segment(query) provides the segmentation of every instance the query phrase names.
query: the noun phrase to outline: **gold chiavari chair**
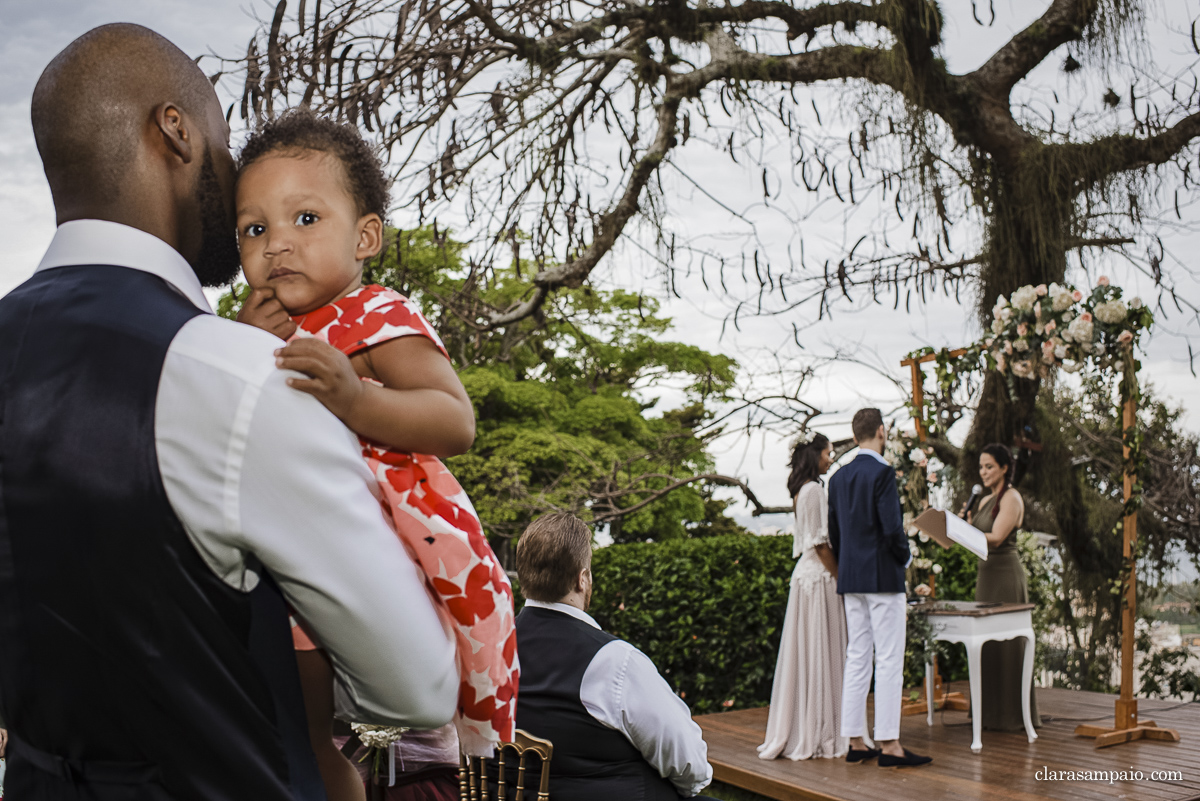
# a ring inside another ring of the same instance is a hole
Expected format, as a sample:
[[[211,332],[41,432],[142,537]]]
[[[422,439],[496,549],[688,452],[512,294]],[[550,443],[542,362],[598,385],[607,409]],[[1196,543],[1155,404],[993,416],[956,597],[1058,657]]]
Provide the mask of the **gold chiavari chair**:
[[[460,755],[460,801],[524,801],[524,796],[527,758],[530,753],[537,755],[541,760],[540,781],[536,801],[549,801],[549,771],[554,745],[548,740],[536,737],[517,728],[514,742],[502,744],[498,750],[497,763],[497,790],[495,799],[489,799],[487,761],[483,758]],[[518,759],[517,779],[514,798],[509,799],[507,793],[507,779],[505,753],[510,750],[515,751]]]

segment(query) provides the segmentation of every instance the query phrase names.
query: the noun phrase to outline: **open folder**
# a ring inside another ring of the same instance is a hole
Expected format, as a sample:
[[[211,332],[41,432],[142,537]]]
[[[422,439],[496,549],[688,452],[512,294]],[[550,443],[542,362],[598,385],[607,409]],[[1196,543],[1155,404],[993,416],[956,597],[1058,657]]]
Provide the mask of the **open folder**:
[[[928,535],[943,547],[949,549],[954,542],[962,545],[983,560],[987,559],[988,552],[986,534],[955,515],[933,508],[925,511],[913,521],[913,525]]]

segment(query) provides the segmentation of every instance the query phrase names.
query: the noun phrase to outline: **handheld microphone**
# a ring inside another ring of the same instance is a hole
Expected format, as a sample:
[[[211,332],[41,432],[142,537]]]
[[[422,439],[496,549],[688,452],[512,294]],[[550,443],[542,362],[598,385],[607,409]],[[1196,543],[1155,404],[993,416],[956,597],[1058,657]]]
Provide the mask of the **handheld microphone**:
[[[962,515],[964,516],[972,511],[975,505],[983,493],[983,489],[981,485],[975,484],[972,488],[970,496],[963,510]]]

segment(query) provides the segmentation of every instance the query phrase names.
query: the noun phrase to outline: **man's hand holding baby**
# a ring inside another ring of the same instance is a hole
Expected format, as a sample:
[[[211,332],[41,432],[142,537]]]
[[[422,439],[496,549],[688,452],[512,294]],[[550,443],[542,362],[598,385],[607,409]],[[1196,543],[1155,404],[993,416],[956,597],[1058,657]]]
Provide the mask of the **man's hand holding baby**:
[[[340,351],[322,340],[306,337],[294,341],[275,352],[277,366],[282,369],[292,370],[305,374],[308,378],[289,378],[287,382],[289,386],[314,396],[350,428],[355,429],[355,422],[352,417],[354,410],[366,392],[366,388],[353,367],[349,358]]]

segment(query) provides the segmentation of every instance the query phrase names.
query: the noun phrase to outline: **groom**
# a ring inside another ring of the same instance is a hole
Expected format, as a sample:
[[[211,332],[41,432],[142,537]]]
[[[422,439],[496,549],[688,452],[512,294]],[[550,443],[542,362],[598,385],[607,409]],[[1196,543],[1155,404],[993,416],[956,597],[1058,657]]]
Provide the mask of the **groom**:
[[[852,421],[852,432],[859,449],[856,456],[829,480],[829,540],[838,563],[838,592],[843,596],[848,636],[842,693],[841,735],[851,739],[847,762],[857,762],[878,757],[879,767],[906,767],[929,763],[931,758],[914,754],[899,744],[906,620],[904,571],[911,558],[904,530],[894,470],[883,457],[887,433],[879,409],[859,409]],[[862,738],[866,735],[866,705],[871,676],[872,651],[875,663],[875,737],[880,749],[867,749]]]
[[[164,38],[138,25],[117,24],[90,30],[54,58],[40,77],[32,99],[32,125],[56,209],[58,229],[34,276],[0,301],[0,711],[9,729],[7,795],[44,801],[323,801],[325,794],[309,742],[288,620],[288,605],[312,628],[335,665],[339,712],[355,720],[428,729],[450,720],[459,690],[453,642],[443,629],[414,564],[383,519],[355,436],[313,398],[289,388],[273,357],[280,339],[212,315],[202,287],[226,285],[238,272],[229,130],[212,87],[193,61]]]

